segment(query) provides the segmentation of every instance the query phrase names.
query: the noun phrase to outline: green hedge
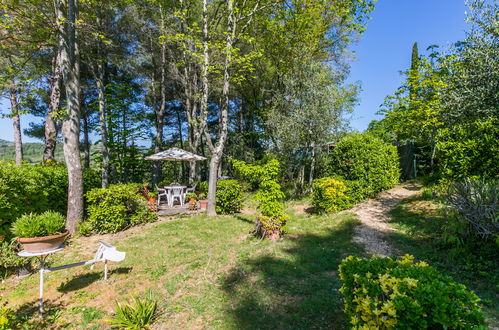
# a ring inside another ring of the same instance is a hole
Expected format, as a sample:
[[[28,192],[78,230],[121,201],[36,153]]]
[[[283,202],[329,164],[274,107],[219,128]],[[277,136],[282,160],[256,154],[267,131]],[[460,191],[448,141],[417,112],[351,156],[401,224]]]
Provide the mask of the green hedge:
[[[142,223],[153,222],[157,220],[157,214],[151,210],[147,202],[139,192],[143,185],[139,184],[117,184],[111,185],[107,188],[99,188],[93,189],[86,194],[88,205],[87,209],[88,215],[88,219],[81,225],[82,233],[87,234],[92,232],[101,233],[114,233]]]
[[[390,258],[380,258],[374,257],[369,260],[351,256],[343,260],[339,268],[343,285],[340,290],[344,297],[344,309],[353,328],[360,329],[429,329],[464,328],[469,329],[484,325],[484,319],[479,306],[479,298],[472,292],[467,290],[465,286],[454,282],[451,278],[440,273],[434,268],[429,266],[425,262],[413,263],[413,256],[405,255],[400,262]]]
[[[350,186],[351,196],[356,201],[366,198],[376,196],[380,191],[391,188],[398,182],[400,177],[399,160],[398,152],[396,147],[386,143],[378,137],[368,133],[360,134],[356,133],[342,138],[338,143],[330,155],[331,159],[329,174],[334,177],[340,177]]]
[[[67,204],[67,191],[68,183],[66,166],[35,166],[31,165],[15,166],[8,164],[0,163],[0,224],[9,224],[22,215],[28,213],[41,213],[47,211],[54,211],[65,215]],[[96,187],[100,186],[100,179],[98,174],[92,170],[84,170],[84,182],[85,190],[89,190]]]
[[[222,180],[217,182],[216,201],[216,212],[220,214],[231,214],[236,213],[240,211],[242,207],[242,187],[237,180]]]

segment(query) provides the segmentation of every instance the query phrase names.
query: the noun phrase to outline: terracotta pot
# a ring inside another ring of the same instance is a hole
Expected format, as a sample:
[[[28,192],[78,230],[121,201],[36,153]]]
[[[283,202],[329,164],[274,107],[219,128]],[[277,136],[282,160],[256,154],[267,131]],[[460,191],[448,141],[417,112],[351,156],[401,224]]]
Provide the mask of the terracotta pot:
[[[208,205],[208,200],[199,200],[199,205],[201,210],[206,210]]]
[[[17,240],[23,247],[26,252],[36,253],[49,251],[57,248],[62,245],[69,233],[68,231],[63,232],[63,233],[55,235],[41,237],[29,238],[17,238]]]
[[[193,204],[197,201],[196,200],[195,198],[189,198],[188,204],[189,202],[189,204]]]

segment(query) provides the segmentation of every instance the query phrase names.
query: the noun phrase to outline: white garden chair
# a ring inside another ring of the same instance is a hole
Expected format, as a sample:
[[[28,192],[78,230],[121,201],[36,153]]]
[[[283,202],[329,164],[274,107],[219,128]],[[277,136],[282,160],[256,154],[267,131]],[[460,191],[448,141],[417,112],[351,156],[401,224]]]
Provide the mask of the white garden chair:
[[[185,205],[184,204],[184,200],[185,196],[183,192],[183,188],[181,187],[171,187],[170,190],[170,194],[169,199],[170,197],[169,204],[170,202],[170,207],[173,207],[174,202],[177,197],[179,201],[181,206]]]
[[[194,183],[192,187],[190,187],[186,188],[185,193],[185,194],[194,193],[195,191],[195,189],[197,185],[197,183]]]
[[[159,188],[156,184],[156,187],[158,191],[158,198],[157,200],[158,206],[160,205],[161,197],[164,197],[166,200],[167,205],[171,204],[170,203],[170,197],[166,189],[162,188]]]

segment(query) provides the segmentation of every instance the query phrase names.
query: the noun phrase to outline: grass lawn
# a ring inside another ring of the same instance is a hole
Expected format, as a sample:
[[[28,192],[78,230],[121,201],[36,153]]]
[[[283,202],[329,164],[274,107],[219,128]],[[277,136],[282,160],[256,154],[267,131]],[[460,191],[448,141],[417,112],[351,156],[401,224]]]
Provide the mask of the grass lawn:
[[[289,329],[312,328],[343,328],[345,323],[339,289],[341,284],[337,274],[338,266],[342,259],[351,254],[360,254],[362,250],[350,241],[357,221],[349,214],[322,217],[300,214],[292,216],[286,237],[278,242],[257,239],[248,235],[253,226],[253,215],[222,216],[214,218],[199,216],[157,223],[131,229],[120,234],[77,239],[63,252],[52,257],[54,265],[84,260],[92,257],[98,239],[105,239],[127,253],[126,259],[118,264],[112,264],[108,284],[102,280],[102,264],[97,265],[93,271],[81,267],[47,274],[45,287],[47,299],[46,306],[50,308],[47,319],[59,327],[100,328],[109,324],[104,321],[112,316],[115,301],[121,301],[136,295],[151,295],[158,300],[161,313],[157,323],[160,328],[236,328],[240,329],[271,328]],[[6,300],[27,318],[36,315],[38,288],[38,278],[35,274],[21,279],[9,279],[0,286],[1,300]]]
[[[389,237],[389,242],[401,252],[411,254],[430,263],[444,273],[451,276],[458,282],[464,284],[482,299],[484,313],[491,328],[499,329],[499,256],[497,252],[497,247],[494,243],[465,248],[451,248],[447,245],[443,245],[436,234],[445,224],[446,218],[450,216],[443,206],[433,201],[425,199],[419,194],[404,201],[393,209],[391,213],[392,217],[391,226],[399,230]]]

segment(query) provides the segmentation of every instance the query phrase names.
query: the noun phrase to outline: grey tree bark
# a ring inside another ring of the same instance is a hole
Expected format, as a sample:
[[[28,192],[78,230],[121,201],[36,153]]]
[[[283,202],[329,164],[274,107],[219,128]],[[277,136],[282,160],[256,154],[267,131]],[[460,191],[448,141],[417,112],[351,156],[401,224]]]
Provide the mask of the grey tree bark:
[[[11,116],[12,114],[13,131],[14,135],[13,137],[14,141],[15,157],[15,162],[16,166],[22,165],[23,158],[22,137],[21,132],[20,117],[18,105],[17,95],[17,91],[15,87],[12,87],[10,90]]]
[[[228,114],[229,102],[230,80],[230,73],[229,68],[232,62],[232,49],[235,38],[235,30],[237,22],[234,16],[233,1],[231,0],[227,0],[228,30],[226,34],[225,53],[224,71],[222,93],[222,100],[220,115],[220,131],[218,140],[216,145],[212,145],[210,134],[205,130],[208,144],[210,148],[211,154],[209,173],[208,196],[207,216],[216,216],[216,189],[218,173],[218,169],[226,142],[228,133]]]
[[[60,66],[60,52],[58,47],[54,52],[52,67],[52,72],[50,80],[50,101],[48,113],[45,119],[44,130],[44,148],[43,161],[54,160],[55,158],[55,151],[57,140],[57,127],[55,117],[60,105],[61,85],[61,79],[62,81]]]
[[[68,173],[68,205],[67,212],[66,227],[70,233],[74,233],[83,217],[83,183],[82,166],[80,156],[79,144],[80,126],[80,79],[79,52],[77,40],[77,35],[76,22],[78,14],[77,0],[55,0],[57,21],[60,22],[60,31],[59,36],[63,42],[60,49],[61,59],[61,69],[66,92],[67,116],[63,123],[62,130],[64,145],[64,155]],[[64,12],[66,9],[66,16]]]

